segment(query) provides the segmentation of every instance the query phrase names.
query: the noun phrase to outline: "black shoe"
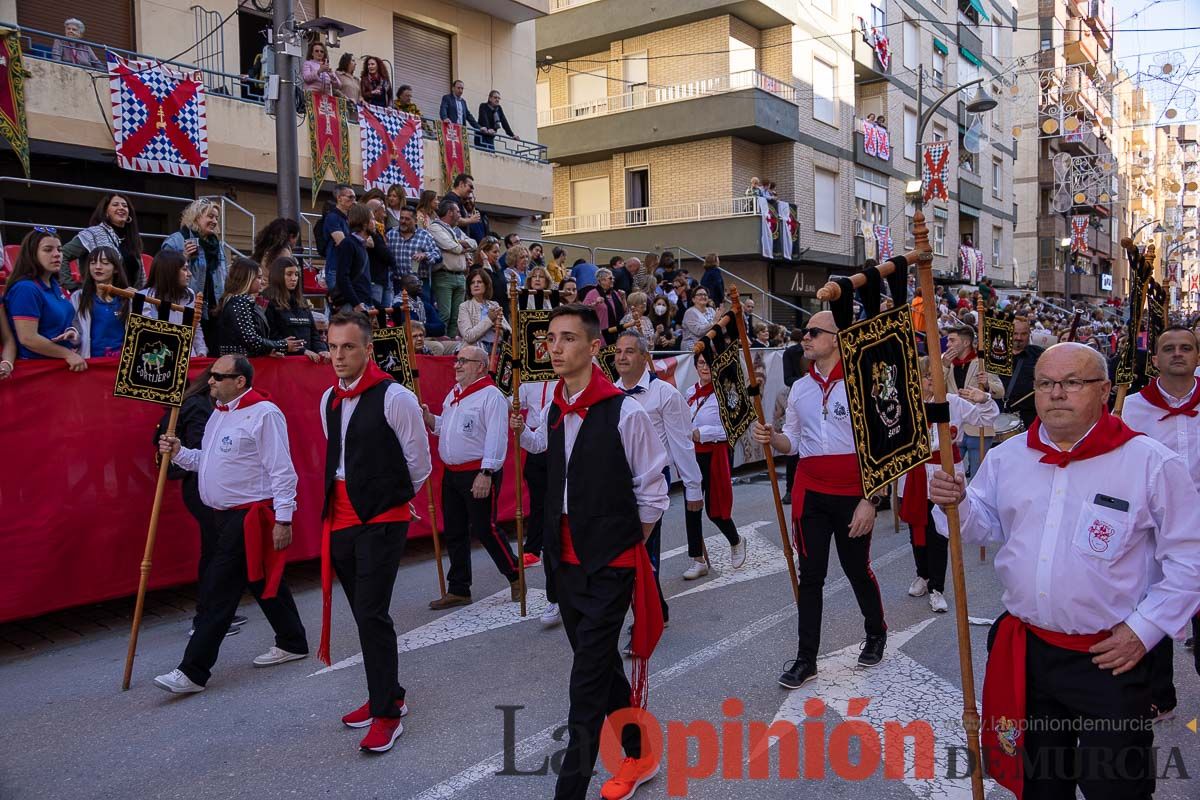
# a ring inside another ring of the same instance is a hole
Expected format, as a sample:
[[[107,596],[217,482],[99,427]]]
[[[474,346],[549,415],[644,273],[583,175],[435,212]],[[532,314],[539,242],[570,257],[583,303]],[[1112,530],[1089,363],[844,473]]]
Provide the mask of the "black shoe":
[[[788,669],[779,677],[778,682],[784,688],[790,690],[798,689],[808,682],[816,678],[817,672],[815,665],[811,664],[807,659],[799,658],[788,662]]]
[[[1186,639],[1184,646],[1186,650],[1194,650],[1195,646],[1195,641],[1194,637],[1190,637]]]
[[[791,505],[792,499],[790,491],[783,495],[781,502],[785,505]]]
[[[247,617],[240,615],[235,615],[231,623],[231,626],[239,628],[247,623],[248,620]]]
[[[886,643],[886,634],[878,635],[867,635],[861,647],[861,651],[858,661],[858,665],[866,667],[872,667],[877,665],[882,661]]]

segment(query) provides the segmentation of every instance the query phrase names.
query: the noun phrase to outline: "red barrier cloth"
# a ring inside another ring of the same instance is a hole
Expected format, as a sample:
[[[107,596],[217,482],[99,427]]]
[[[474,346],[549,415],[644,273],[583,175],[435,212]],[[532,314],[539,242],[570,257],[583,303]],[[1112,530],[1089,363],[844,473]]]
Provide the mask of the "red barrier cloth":
[[[156,481],[154,430],[166,408],[154,404],[112,397],[117,358],[91,359],[86,373],[70,374],[61,360],[21,360],[11,377],[0,385],[0,622],[135,594]],[[304,359],[254,358],[256,386],[268,392],[287,418],[290,449],[299,480],[293,542],[286,552],[289,561],[314,559],[320,554],[325,448],[319,412],[320,397],[335,379],[331,366]],[[179,481],[167,481],[149,588],[154,589],[195,582],[199,549],[198,527],[182,503]],[[452,356],[417,356],[424,400],[436,414],[454,382]],[[505,480],[498,501],[498,519],[506,521],[514,518],[515,485]],[[410,525],[409,537],[429,536],[430,526],[424,514]],[[431,436],[435,498],[440,496],[441,464]],[[511,436],[505,472],[515,474]],[[212,359],[192,359],[194,375]],[[426,511],[421,498],[415,499],[418,511]]]

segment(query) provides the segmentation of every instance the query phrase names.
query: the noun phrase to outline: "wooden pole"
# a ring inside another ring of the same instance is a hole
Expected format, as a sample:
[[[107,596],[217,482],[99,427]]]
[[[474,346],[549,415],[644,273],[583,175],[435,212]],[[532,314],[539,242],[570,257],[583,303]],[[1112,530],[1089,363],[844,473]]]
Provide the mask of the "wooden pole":
[[[984,353],[985,344],[984,339],[984,313],[985,309],[981,294],[977,304],[977,337],[978,344],[977,353]],[[987,446],[983,427],[981,425],[979,436],[980,458],[980,465],[986,454]],[[990,394],[988,390],[986,373],[983,369],[984,363],[981,359],[979,376],[982,389]],[[979,548],[980,561],[986,561],[986,545]]]
[[[102,284],[97,286],[98,293],[105,299],[114,295],[128,299],[132,299],[140,294],[136,290],[116,287],[109,284]],[[152,297],[141,295],[146,303],[156,306],[164,305],[162,300]],[[171,310],[185,312],[189,307],[171,303],[170,306]],[[196,302],[199,303],[202,298],[199,295]]]
[[[122,683],[122,691],[129,691],[147,590],[166,481],[171,458],[164,454],[160,454],[159,470],[142,560],[140,566],[140,575]],[[173,439],[180,412],[180,407],[171,407],[165,436]],[[193,333],[199,324],[203,309],[203,292],[195,297],[193,323]],[[129,298],[136,293],[131,290],[123,290],[110,287],[112,293]],[[183,309],[172,305],[173,309]]]
[[[838,282],[828,281],[817,293],[817,298],[822,301],[830,302],[839,299],[841,295],[841,288]],[[895,272],[895,265],[889,260],[879,264],[876,268],[879,272],[881,279]],[[855,289],[860,288],[866,284],[866,275],[862,272],[847,276]],[[920,253],[919,248],[905,254],[904,258],[908,264],[916,263]]]
[[[518,436],[515,441],[514,456],[515,521],[517,542],[517,558],[520,606],[520,616],[524,618],[527,614],[526,586],[524,558],[524,539],[522,450]],[[520,364],[518,359],[517,340],[516,332],[519,328],[519,316],[520,310],[517,281],[515,275],[509,282],[510,308],[513,333],[510,337],[510,355],[512,362],[512,410],[519,415],[520,407],[519,393],[520,385]],[[499,338],[494,349],[499,350]]]
[[[973,800],[984,800],[984,793],[980,741],[980,717],[977,709],[970,641],[970,632],[959,514],[958,506],[948,506],[945,510],[949,531],[949,550],[956,601],[955,610],[963,703],[962,719],[972,766],[971,783]],[[929,245],[927,228],[922,210],[918,208],[914,216],[914,233],[917,247],[918,281],[923,297],[932,298],[934,290],[932,275],[932,251]],[[939,458],[942,472],[954,476],[953,443],[949,422],[938,422]],[[941,350],[936,314],[925,314],[926,347],[931,365],[941,364]],[[946,384],[944,372],[936,368],[931,370],[934,403],[946,403]]]
[[[435,554],[436,567],[440,597],[446,597],[446,587],[439,532],[433,486],[432,473],[426,481],[427,505]],[[402,291],[402,310],[405,340],[410,366],[415,367],[415,348],[412,337],[411,314],[410,300],[407,291]],[[421,396],[421,384],[419,378],[414,380],[413,390],[419,405],[423,404]]]

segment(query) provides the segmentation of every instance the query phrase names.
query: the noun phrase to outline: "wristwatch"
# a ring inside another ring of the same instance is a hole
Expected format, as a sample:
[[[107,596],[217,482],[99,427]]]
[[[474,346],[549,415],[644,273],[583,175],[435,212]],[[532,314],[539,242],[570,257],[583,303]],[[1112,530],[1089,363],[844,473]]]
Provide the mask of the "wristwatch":
[[[481,469],[480,474],[490,478],[494,477],[495,469]]]
[[[877,509],[879,508],[886,496],[881,493],[868,498],[873,507]]]

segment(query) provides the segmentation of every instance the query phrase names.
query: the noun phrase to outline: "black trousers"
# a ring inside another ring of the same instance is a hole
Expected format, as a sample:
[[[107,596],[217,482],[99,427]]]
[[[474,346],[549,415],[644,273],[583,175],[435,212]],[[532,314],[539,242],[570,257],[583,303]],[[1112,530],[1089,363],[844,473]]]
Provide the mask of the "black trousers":
[[[525,552],[539,556],[543,554],[545,535],[544,509],[547,481],[547,462],[545,453],[530,453],[526,451],[523,454],[523,471],[529,492],[530,512],[525,521]],[[548,602],[557,603],[557,592],[548,562],[543,557],[542,564],[546,580],[546,591]]]
[[[389,613],[391,599],[400,561],[404,551],[408,528],[407,521],[361,525],[334,531],[331,535],[331,561],[351,608],[358,630],[366,675],[371,715],[375,717],[399,717],[399,708],[405,697],[405,691],[398,681],[398,655],[395,628]]]
[[[717,527],[731,545],[736,544],[741,540],[732,519],[715,517],[712,510],[710,495],[710,478],[712,453],[696,452],[696,458],[702,474],[702,488],[705,504],[705,512],[708,517]],[[700,558],[703,554],[703,536],[701,511],[685,511],[685,518],[689,557]]]
[[[493,476],[491,497],[475,499],[470,492],[478,471],[456,472],[446,469],[442,481],[442,505],[445,527],[445,539],[450,561],[450,567],[447,577],[449,593],[469,597],[472,580],[470,537],[473,536],[480,541],[501,573],[511,582],[519,579],[516,558],[503,533],[495,524],[495,502],[498,495],[502,476],[499,470]]]
[[[1134,669],[1117,677],[1091,663],[1093,655],[1054,647],[1029,634],[1026,660],[1028,729],[1025,737],[1026,765],[1023,800],[1074,800],[1077,786],[1087,800],[1149,800],[1154,792],[1153,727],[1150,706],[1150,664],[1144,658]]]
[[[200,534],[200,547],[197,582],[198,586],[202,582],[204,574],[216,548],[217,538],[216,511],[203,503],[199,494],[197,473],[189,473],[181,480],[181,493],[185,506],[197,522]],[[198,596],[194,621],[200,617],[204,600]]]
[[[217,544],[201,579],[198,605],[202,609],[194,622],[194,634],[190,639],[179,667],[192,681],[200,685],[206,685],[218,656],[220,646],[231,624],[244,590],[248,587],[276,634],[275,646],[288,652],[306,654],[309,650],[305,631],[294,601],[285,581],[281,581],[277,595],[269,600],[261,597],[265,581],[248,581],[243,525],[246,510],[214,511]]]
[[[910,528],[910,539],[918,576],[926,580],[930,590],[945,593],[945,581],[948,559],[948,539],[937,533],[933,516],[933,503],[928,503],[929,509],[926,525],[925,544],[918,546],[913,538],[913,534]]]
[[[554,796],[555,800],[585,800],[597,757],[603,724],[609,714],[629,706],[631,689],[618,647],[622,627],[632,599],[635,571],[631,568],[605,567],[590,575],[579,565],[559,564],[555,571],[562,620],[573,652],[573,659],[569,685],[570,707],[568,715],[569,741],[564,751]],[[642,756],[640,730],[635,726],[625,726],[620,734],[626,756],[638,758]]]
[[[669,622],[669,608],[662,591],[659,573],[659,568],[661,552],[661,539],[662,517],[656,523],[651,534],[647,539],[645,543],[653,570],[654,579],[663,613],[664,623]]]
[[[861,498],[809,491],[805,493],[798,534],[799,605],[798,624],[798,657],[814,664],[819,651],[823,602],[823,589],[827,572],[831,539],[835,543],[840,564],[850,583],[863,616],[865,631],[868,635],[880,635],[887,631],[879,586],[870,566],[871,533],[854,539],[849,536],[849,527],[854,510]]]
[[[1149,663],[1150,671],[1151,702],[1160,712],[1174,709],[1177,704],[1177,695],[1173,680],[1174,676],[1173,664],[1174,652],[1173,643],[1171,637],[1165,637],[1145,655],[1145,660]]]
[[[784,488],[784,493],[790,492],[795,480],[795,474],[799,456],[783,456],[785,467],[786,482]]]
[[[1193,650],[1195,667],[1198,675],[1200,675],[1200,613],[1193,617],[1192,624]]]

